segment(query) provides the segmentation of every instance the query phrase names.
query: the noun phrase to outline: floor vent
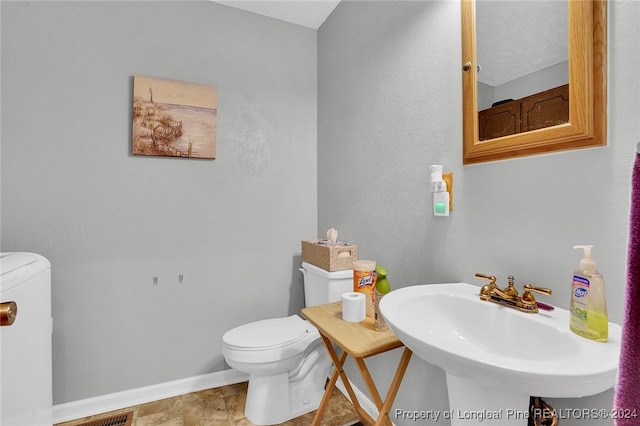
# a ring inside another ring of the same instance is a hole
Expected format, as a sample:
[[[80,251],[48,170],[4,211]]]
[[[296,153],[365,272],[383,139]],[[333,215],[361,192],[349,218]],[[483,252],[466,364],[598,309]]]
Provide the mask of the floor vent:
[[[92,421],[78,425],[79,426],[131,426],[133,417],[133,412],[131,411],[106,418]]]

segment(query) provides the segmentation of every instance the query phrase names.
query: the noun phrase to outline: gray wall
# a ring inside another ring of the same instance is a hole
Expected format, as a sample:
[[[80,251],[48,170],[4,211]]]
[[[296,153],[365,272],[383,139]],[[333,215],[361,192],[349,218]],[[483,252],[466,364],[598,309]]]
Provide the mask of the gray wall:
[[[205,2],[1,2],[2,100],[1,226],[3,251],[36,251],[53,262],[54,354],[54,400],[61,403],[225,369],[220,350],[221,334],[233,326],[256,319],[296,312],[303,303],[297,256],[300,240],[337,227],[342,238],[359,244],[362,258],[374,258],[389,268],[392,286],[474,280],[473,273],[514,274],[519,285],[528,280],[554,289],[550,303],[567,307],[570,272],[580,257],[570,246],[576,243],[595,243],[594,255],[606,279],[611,320],[621,321],[625,270],[630,169],[635,145],[640,139],[638,83],[632,71],[640,68],[638,56],[640,5],[631,1],[610,2],[609,143],[607,147],[468,166],[461,166],[460,13],[458,2],[344,2],[318,32]],[[215,161],[144,158],[130,156],[132,79],[134,72],[219,86],[218,157]],[[414,357],[394,408],[405,409],[447,409],[446,388],[442,371]],[[454,210],[450,218],[434,218],[430,213],[428,165],[442,162],[454,175]],[[400,353],[370,359],[376,381],[386,388]],[[572,407],[610,405],[610,391],[596,397],[552,403]],[[185,274],[185,284],[177,285],[177,274]],[[159,276],[160,285],[152,286],[152,276]]]
[[[221,335],[229,328],[248,321],[296,313],[304,305],[299,265],[300,239],[316,237],[317,215],[316,132],[317,32],[209,2],[160,2],[1,2],[2,14],[2,251],[35,251],[49,258],[53,264],[54,368],[54,403],[62,403],[226,369],[221,352]],[[218,86],[217,160],[210,161],[131,156],[132,75],[136,73]],[[185,276],[184,284],[177,284],[178,273]],[[152,276],[159,276],[159,285],[152,285]]]
[[[640,3],[629,1],[610,1],[609,78],[609,146],[462,167],[460,7],[459,1],[397,2],[347,2],[342,2],[318,32],[318,233],[335,226],[345,240],[358,244],[361,258],[374,259],[388,268],[391,287],[430,283],[463,281],[480,284],[473,276],[477,271],[495,275],[505,284],[507,275],[513,274],[519,287],[527,281],[552,288],[554,294],[545,301],[561,307],[568,307],[572,268],[576,267],[581,254],[571,248],[573,244],[594,243],[594,257],[606,280],[610,320],[621,322],[625,282],[630,174],[636,143],[640,141],[638,65]],[[446,387],[443,372],[414,356],[394,407],[407,410],[447,409]],[[454,172],[454,210],[448,219],[431,215],[428,165],[444,164],[445,170]],[[575,400],[551,400],[556,408],[611,407],[612,391],[597,396]],[[399,361],[398,352],[371,360],[374,378],[384,387],[392,378],[392,365]],[[357,369],[348,365],[350,377],[358,377]],[[398,424],[416,424],[421,422],[397,419]],[[562,421],[566,424],[603,424],[583,422]]]

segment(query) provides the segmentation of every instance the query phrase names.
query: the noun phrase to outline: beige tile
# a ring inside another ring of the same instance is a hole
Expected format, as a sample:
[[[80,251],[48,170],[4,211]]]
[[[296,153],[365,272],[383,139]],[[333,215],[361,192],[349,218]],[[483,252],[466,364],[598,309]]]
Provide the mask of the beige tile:
[[[313,419],[313,414],[310,416],[308,412],[307,414],[303,415],[287,421],[278,426],[306,426],[310,425]]]
[[[217,388],[184,395],[183,400],[183,418],[185,426],[216,425],[230,425],[230,418],[224,398],[224,394],[220,388]]]
[[[165,399],[138,406],[62,423],[55,426],[76,426],[85,422],[97,420],[116,414],[128,411],[134,411],[133,426],[255,426],[244,417],[244,408],[246,400],[247,382],[201,391],[172,398]],[[322,424],[328,426],[345,425],[357,421],[358,417],[349,400],[336,390],[333,394],[324,416]],[[308,426],[315,415],[314,411],[283,423],[281,426]]]
[[[224,396],[227,396],[241,394],[246,394],[248,389],[248,382],[241,382],[239,383],[230,385],[217,388],[218,389],[222,392]]]
[[[342,425],[351,423],[359,420],[357,413],[348,398],[344,396],[341,392],[336,389],[332,393],[331,400],[324,414],[323,418],[322,425]]]
[[[138,416],[142,417],[155,414],[164,413],[171,412],[169,413],[181,412],[183,404],[183,396],[178,396],[176,397],[168,398],[140,405],[138,409]]]
[[[224,399],[226,406],[227,411],[230,417],[231,424],[237,424],[233,422],[239,422],[244,419],[244,409],[246,402],[246,393],[240,393],[227,396]]]
[[[177,397],[169,398],[141,405],[138,410],[137,417],[135,420],[135,426],[183,426],[183,395]]]

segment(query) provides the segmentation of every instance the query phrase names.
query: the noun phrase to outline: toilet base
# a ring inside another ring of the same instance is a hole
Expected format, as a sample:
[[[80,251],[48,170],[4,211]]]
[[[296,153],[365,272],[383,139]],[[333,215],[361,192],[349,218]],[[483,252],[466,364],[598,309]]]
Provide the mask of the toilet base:
[[[250,375],[245,408],[244,412],[247,419],[257,425],[271,425],[281,423],[317,409],[324,393],[324,386],[329,372],[330,360],[325,352],[316,361],[309,372],[298,380],[291,380],[289,371],[272,375],[262,375],[254,374]]]

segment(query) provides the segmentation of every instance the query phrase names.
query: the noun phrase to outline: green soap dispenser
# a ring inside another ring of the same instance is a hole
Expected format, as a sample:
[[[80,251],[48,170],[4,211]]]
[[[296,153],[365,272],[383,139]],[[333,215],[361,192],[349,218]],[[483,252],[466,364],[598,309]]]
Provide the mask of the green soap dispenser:
[[[572,291],[570,309],[570,329],[575,333],[586,338],[601,342],[606,342],[608,337],[608,321],[605,292],[604,278],[595,268],[595,262],[591,257],[591,251],[592,245],[575,245],[573,249],[584,249],[584,256],[580,262],[579,268],[573,272]]]

